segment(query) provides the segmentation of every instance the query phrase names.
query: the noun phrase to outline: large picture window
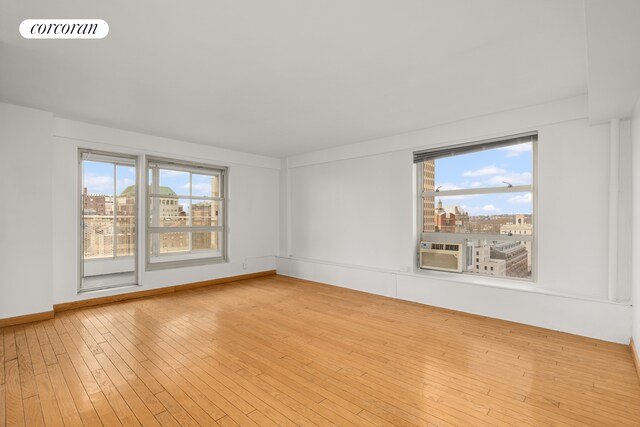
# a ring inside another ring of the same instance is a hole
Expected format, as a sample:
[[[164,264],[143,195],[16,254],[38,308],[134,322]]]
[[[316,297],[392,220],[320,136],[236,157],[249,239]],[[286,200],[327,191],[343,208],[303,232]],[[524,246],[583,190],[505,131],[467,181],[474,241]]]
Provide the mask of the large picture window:
[[[419,268],[513,278],[532,279],[534,270],[534,244],[535,240],[534,219],[534,156],[537,134],[526,134],[502,139],[415,152],[414,161],[418,166],[420,208],[418,258]]]
[[[148,240],[147,269],[166,268],[226,261],[226,202],[227,168],[161,159],[148,158],[147,234]]]

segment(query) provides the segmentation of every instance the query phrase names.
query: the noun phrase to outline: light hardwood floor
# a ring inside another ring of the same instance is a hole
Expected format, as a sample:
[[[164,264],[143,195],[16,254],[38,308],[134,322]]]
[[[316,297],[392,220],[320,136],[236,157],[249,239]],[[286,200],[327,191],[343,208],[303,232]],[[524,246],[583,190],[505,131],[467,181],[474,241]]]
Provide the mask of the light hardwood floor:
[[[509,426],[640,426],[640,388],[628,347],[512,323],[276,276],[268,277],[59,313],[51,320],[0,329],[0,426],[77,425],[254,425],[277,426],[297,425],[404,426],[414,425]]]

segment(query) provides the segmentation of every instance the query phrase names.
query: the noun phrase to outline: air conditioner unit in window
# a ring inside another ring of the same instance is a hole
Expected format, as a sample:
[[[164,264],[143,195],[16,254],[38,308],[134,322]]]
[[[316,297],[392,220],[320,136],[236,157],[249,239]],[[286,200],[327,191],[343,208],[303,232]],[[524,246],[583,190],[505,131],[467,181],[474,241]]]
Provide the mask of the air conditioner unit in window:
[[[426,269],[456,272],[462,272],[463,268],[463,243],[427,242],[424,241],[420,243],[420,269]]]

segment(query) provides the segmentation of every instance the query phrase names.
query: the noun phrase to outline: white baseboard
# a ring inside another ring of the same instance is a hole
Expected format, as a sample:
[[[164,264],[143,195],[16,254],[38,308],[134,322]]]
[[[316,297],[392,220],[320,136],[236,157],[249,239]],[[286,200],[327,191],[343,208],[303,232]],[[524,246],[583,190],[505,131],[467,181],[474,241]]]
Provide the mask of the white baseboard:
[[[277,257],[277,272],[280,274],[409,301],[555,330],[617,343],[630,344],[631,305],[601,300],[532,290],[530,285],[521,287],[494,286],[428,277],[417,274],[371,269],[366,267],[342,265],[328,262],[287,257]]]

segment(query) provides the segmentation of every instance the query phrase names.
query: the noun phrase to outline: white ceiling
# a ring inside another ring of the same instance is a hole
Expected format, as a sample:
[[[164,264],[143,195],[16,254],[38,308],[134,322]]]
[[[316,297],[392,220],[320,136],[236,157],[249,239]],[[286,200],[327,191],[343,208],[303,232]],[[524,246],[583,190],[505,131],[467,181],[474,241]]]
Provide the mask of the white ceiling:
[[[391,135],[470,117],[587,93],[587,53],[584,0],[324,0],[182,1],[132,0],[102,1],[72,0],[42,1],[0,0],[0,100],[52,111],[61,116],[121,128],[279,157]],[[111,33],[103,40],[24,40],[18,34],[19,23],[26,18],[94,18],[108,21]]]

